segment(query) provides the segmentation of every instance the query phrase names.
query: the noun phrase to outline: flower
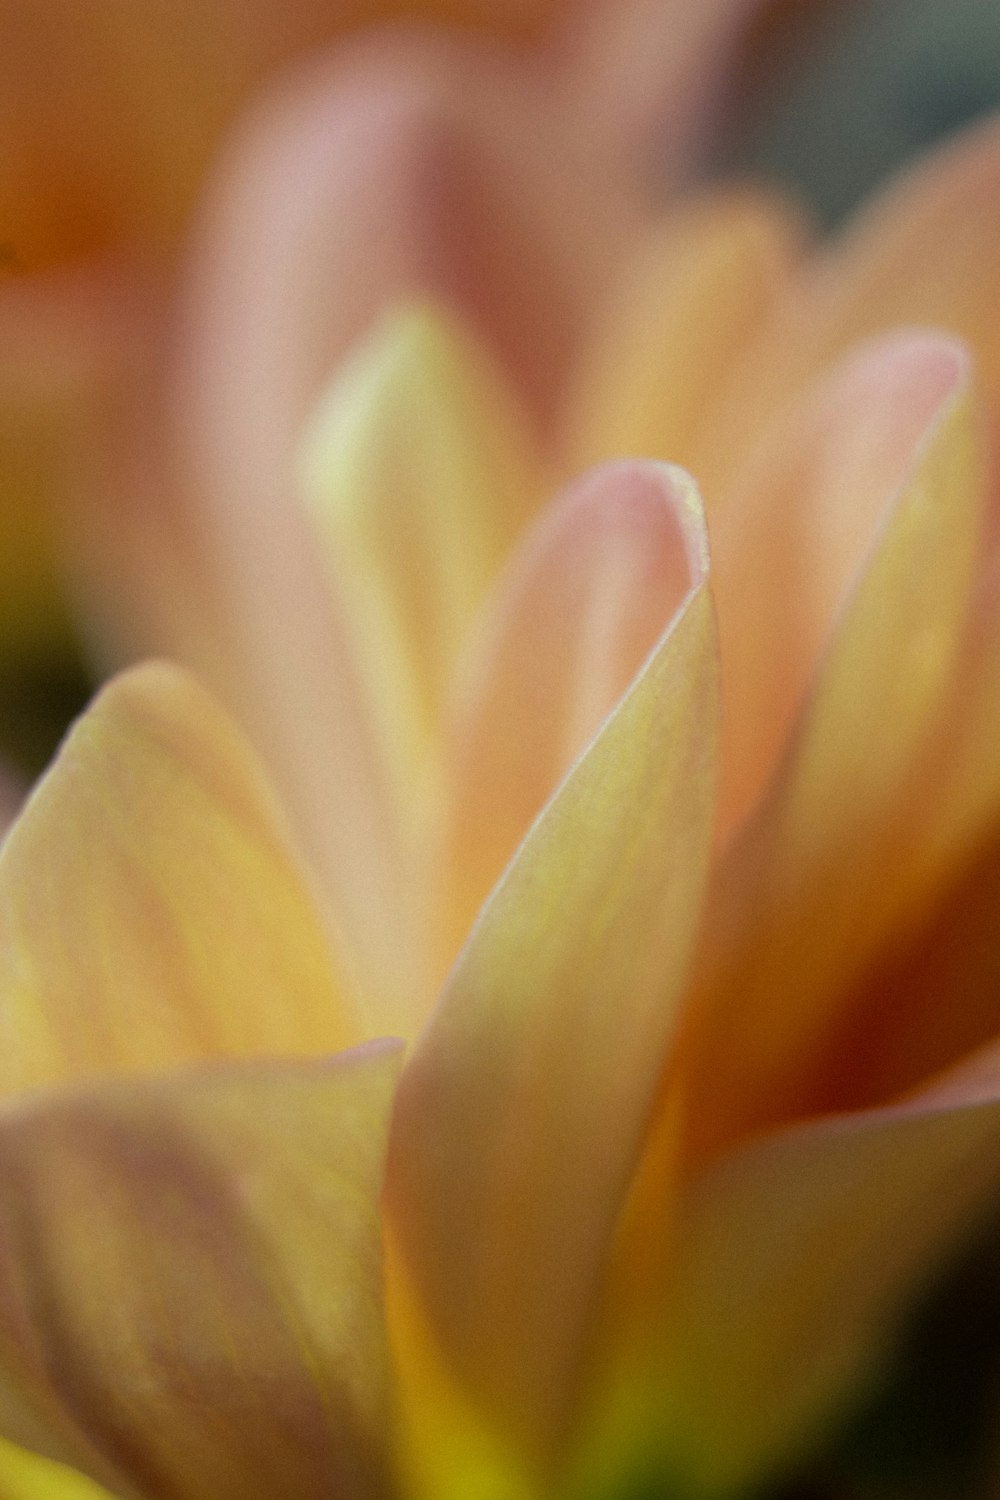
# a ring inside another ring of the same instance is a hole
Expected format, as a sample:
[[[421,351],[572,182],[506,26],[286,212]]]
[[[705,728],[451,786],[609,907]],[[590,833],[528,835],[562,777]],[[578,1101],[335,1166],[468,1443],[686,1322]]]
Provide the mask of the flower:
[[[140,666],[115,679],[75,729],[0,852],[6,1103],[0,1133],[8,1215],[0,1235],[0,1473],[10,1494],[240,1495],[619,1496],[646,1491],[724,1497],[799,1452],[884,1347],[902,1307],[995,1193],[1000,1167],[996,1001],[988,981],[998,773],[991,747],[1000,680],[986,424],[993,407],[992,225],[970,212],[1000,171],[996,125],[985,125],[893,190],[839,245],[813,252],[786,206],[748,191],[693,200],[656,224],[585,135],[509,58],[414,35],[311,74],[262,109],[223,169],[194,250],[163,407],[110,451],[107,492],[79,514],[80,569],[105,643],[129,627],[198,668],[249,730],[268,773],[212,698],[178,667]],[[634,254],[619,301],[594,308],[602,282]],[[592,224],[592,203],[622,205],[612,224]],[[494,211],[513,202],[532,232]]]

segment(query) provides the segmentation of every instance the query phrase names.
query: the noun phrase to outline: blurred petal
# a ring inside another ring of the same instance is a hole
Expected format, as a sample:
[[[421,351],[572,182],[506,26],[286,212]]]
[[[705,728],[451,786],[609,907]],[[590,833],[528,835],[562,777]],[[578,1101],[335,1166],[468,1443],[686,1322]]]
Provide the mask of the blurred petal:
[[[249,0],[146,0],[140,8],[125,0],[103,0],[99,6],[54,0],[41,11],[31,0],[7,0],[0,23],[0,135],[8,143],[0,161],[0,224],[26,267],[86,254],[114,240],[163,239],[180,229],[213,147],[241,101],[268,71],[323,41],[367,21],[403,14],[471,22],[489,31],[512,36],[538,29],[552,7],[551,0],[295,0],[280,6]]]
[[[983,512],[983,475],[978,461],[970,384],[962,353],[946,342],[890,342],[887,352],[922,362],[940,398],[840,616],[781,766],[758,814],[729,855],[710,904],[701,970],[689,1033],[691,1131],[697,1150],[717,1147],[753,1125],[794,1114],[809,1064],[835,1020],[840,998],[901,919],[908,881],[908,849],[925,804],[913,795],[913,779],[929,739],[936,733],[962,649]]]
[[[709,842],[717,703],[714,623],[705,577],[707,558],[696,492],[682,471],[649,468],[689,540],[692,578],[687,596],[634,682],[535,824],[475,928],[446,993],[406,1072],[394,1129],[389,1181],[391,1203],[404,1251],[446,1359],[481,1406],[535,1459],[550,1456],[580,1391],[597,1288],[670,1034],[700,906]]]
[[[650,236],[586,349],[568,413],[568,445],[573,465],[638,454],[668,459],[694,469],[701,483],[718,468],[718,437],[713,430],[716,404],[730,380],[733,364],[785,291],[803,234],[790,209],[777,199],[742,191],[716,194],[685,209],[675,208],[661,230]]]
[[[992,118],[964,132],[888,186],[810,268],[791,292],[771,327],[749,348],[723,421],[728,448],[741,455],[776,409],[811,375],[858,340],[901,324],[936,325],[965,340],[973,351],[991,410],[1000,411],[1000,324],[992,313],[1000,296],[1000,264],[995,251],[1000,228],[1000,122]]]
[[[723,748],[720,820],[726,835],[752,811],[775,768],[839,613],[889,508],[921,459],[922,450],[959,388],[968,384],[967,358],[959,346],[942,336],[902,333],[860,347],[806,390],[769,432],[712,524],[713,575],[719,615],[724,688]],[[960,532],[968,549],[978,515]],[[959,473],[951,483],[966,482]]]
[[[578,105],[580,129],[587,132],[592,149],[610,154],[634,171],[636,162],[662,178],[683,175],[694,164],[738,44],[763,0],[702,0],[695,6],[684,0],[592,0],[580,6],[568,30],[574,97]]]
[[[0,1491],[6,1500],[112,1500],[110,1492],[76,1470],[49,1460],[0,1438]]]
[[[363,345],[341,366],[304,439],[301,467],[305,496],[317,526],[332,579],[347,601],[355,649],[383,729],[386,758],[399,757],[400,803],[412,805],[463,640],[490,584],[538,500],[541,480],[524,421],[513,396],[482,353],[447,318],[429,308],[415,306],[390,312]]]
[[[627,689],[689,590],[691,574],[690,545],[677,498],[656,466],[638,463],[599,470],[578,482],[544,516],[513,559],[467,661],[466,688],[457,709],[449,784],[453,794],[446,946],[450,962],[476,914],[542,807]]]
[[[0,1341],[0,1428],[12,1440],[80,1468],[117,1493],[183,1495],[188,1500],[387,1495],[388,1363],[384,1324],[379,1203],[387,1127],[400,1059],[399,1048],[382,1043],[329,1062],[243,1065],[77,1093],[43,1094],[6,1110],[0,1120],[0,1176],[6,1208],[0,1236],[0,1298],[6,1311]]]
[[[585,1468],[595,1494],[601,1494],[600,1475],[611,1464],[621,1485],[623,1453],[634,1454],[636,1490],[718,1497],[740,1492],[806,1447],[840,1395],[872,1371],[925,1274],[953,1249],[995,1195],[1000,1178],[1000,1057],[994,1052],[977,1059],[966,1075],[943,1081],[910,1103],[882,1111],[820,1120],[743,1145],[694,1179],[680,1199],[660,1288],[619,1368],[617,1387],[602,1414],[606,1425]]]
[[[357,1036],[334,975],[329,942],[259,769],[236,732],[195,683],[170,666],[137,668],[113,682],[71,733],[54,767],[38,788],[0,853],[0,989],[4,999],[1,1089],[8,1093],[53,1080],[125,1072],[152,1072],[187,1060],[236,1054],[329,1052]]]
[[[190,500],[194,525],[235,639],[243,643],[240,714],[263,751],[317,867],[371,1003],[399,1016],[419,965],[419,926],[409,909],[406,837],[398,822],[399,800],[367,699],[359,685],[345,621],[315,557],[314,537],[294,493],[294,457],[304,423],[341,358],[386,302],[436,289],[469,314],[473,325],[498,326],[482,307],[499,287],[512,299],[503,315],[532,346],[525,365],[538,370],[534,345],[561,316],[564,276],[535,276],[535,253],[508,278],[507,232],[561,195],[561,185],[521,196],[521,178],[541,156],[558,179],[557,165],[538,151],[534,117],[507,107],[520,74],[507,53],[407,34],[385,37],[298,77],[260,106],[222,164],[191,269],[188,310],[175,382],[182,458],[179,490]],[[481,185],[484,173],[517,208],[508,214]],[[516,120],[520,136],[511,144],[506,126]]]

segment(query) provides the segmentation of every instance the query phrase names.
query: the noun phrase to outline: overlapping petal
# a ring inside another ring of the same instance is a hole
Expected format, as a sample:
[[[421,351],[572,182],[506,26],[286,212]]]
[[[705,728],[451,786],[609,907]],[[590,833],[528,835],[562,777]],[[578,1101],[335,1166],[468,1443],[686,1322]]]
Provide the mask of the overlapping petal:
[[[709,845],[716,714],[714,622],[706,584],[706,557],[695,495],[681,472],[652,467],[641,476],[646,487],[658,486],[688,542],[690,588],[632,685],[539,817],[480,919],[404,1076],[390,1165],[390,1200],[404,1252],[445,1359],[472,1396],[533,1460],[551,1459],[579,1393],[601,1274],[641,1137],[664,1048],[673,1028],[699,907]],[[604,474],[608,503],[626,501],[637,475],[629,468]]]
[[[786,752],[761,808],[725,861],[710,904],[689,1026],[691,1135],[701,1150],[803,1107],[798,1090],[837,1010],[838,997],[904,917],[909,894],[908,853],[922,823],[922,802],[914,786],[927,743],[936,733],[963,650],[984,509],[984,477],[977,453],[975,415],[964,356],[946,343],[902,340],[875,354],[924,374],[927,425],[903,473],[828,644]],[[904,458],[891,442],[880,456]],[[834,482],[854,477],[833,467]]]
[[[6,1095],[41,1083],[118,1073],[147,1073],[201,1058],[246,1054],[331,1052],[357,1038],[356,1024],[332,959],[330,941],[262,774],[235,730],[192,680],[166,665],[135,669],[114,682],[72,732],[55,766],[36,791],[0,854],[0,1024],[4,1040],[0,1084]]]
[[[876,1372],[896,1323],[931,1265],[940,1264],[995,1195],[1000,1177],[1000,1063],[995,1048],[907,1102],[891,1108],[818,1120],[740,1145],[693,1180],[680,1196],[659,1290],[617,1373],[618,1386],[605,1392],[579,1493],[599,1495],[612,1472],[619,1483],[624,1468],[638,1491],[645,1485],[709,1500],[741,1491],[764,1474],[799,1456],[845,1391]]]
[[[380,1044],[330,1062],[243,1064],[158,1080],[39,1095],[5,1106],[0,1121],[0,1175],[6,1207],[0,1237],[0,1429],[7,1438],[88,1473],[116,1494],[200,1497],[328,1496],[339,1493],[382,1499],[392,1493],[388,1449],[391,1393],[383,1305],[379,1202],[388,1120],[400,1058],[398,1046]]]

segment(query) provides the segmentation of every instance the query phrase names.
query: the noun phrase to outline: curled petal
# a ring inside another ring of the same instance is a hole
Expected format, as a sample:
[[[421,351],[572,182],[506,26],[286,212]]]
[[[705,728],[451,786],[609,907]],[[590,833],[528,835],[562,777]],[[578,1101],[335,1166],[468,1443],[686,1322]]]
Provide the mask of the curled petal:
[[[541,520],[514,557],[466,661],[464,690],[454,713],[452,759],[448,781],[452,795],[446,923],[449,935],[444,947],[450,961],[481,906],[539,812],[625,692],[690,588],[689,538],[675,498],[657,467],[637,462],[599,470],[578,482]]]
[[[550,1456],[579,1394],[601,1272],[633,1165],[676,1009],[699,910],[709,845],[717,703],[713,613],[705,582],[706,552],[696,495],[682,472],[649,466],[645,482],[659,485],[692,544],[689,590],[635,680],[541,814],[482,914],[407,1071],[395,1123],[389,1181],[390,1201],[404,1254],[448,1365],[460,1374],[475,1401],[534,1459]],[[610,468],[602,479],[612,493],[623,476]]]
[[[194,1500],[284,1495],[384,1497],[391,1492],[387,1471],[388,1369],[383,1315],[379,1201],[387,1125],[400,1058],[397,1046],[380,1044],[330,1062],[236,1065],[162,1080],[41,1096],[6,1109],[0,1119],[0,1176],[6,1208],[0,1238],[0,1431],[50,1458],[73,1465],[119,1494],[181,1494]]]
[[[37,789],[0,853],[0,1021],[4,1038],[0,1083],[6,1094],[55,1080],[123,1072],[150,1072],[199,1058],[273,1052],[329,1052],[355,1038],[355,1026],[333,968],[329,941],[262,774],[238,734],[200,688],[177,669],[160,665],[137,668],[113,681],[71,733],[55,765]]]

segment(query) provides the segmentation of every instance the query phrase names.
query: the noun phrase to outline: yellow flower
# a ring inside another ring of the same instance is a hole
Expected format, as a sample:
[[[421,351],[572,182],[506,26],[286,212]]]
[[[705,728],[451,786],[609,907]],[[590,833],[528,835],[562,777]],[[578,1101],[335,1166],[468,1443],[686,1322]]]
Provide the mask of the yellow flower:
[[[105,646],[131,632],[197,668],[248,729],[268,775],[211,697],[177,666],[133,667],[81,719],[0,852],[3,1111],[0,1115],[0,1492],[14,1499],[426,1496],[430,1500],[623,1500],[635,1492],[722,1498],[798,1454],[883,1350],[908,1297],[975,1219],[1000,1182],[1000,1019],[993,985],[1000,647],[985,416],[997,411],[996,238],[1000,142],[990,123],[891,190],[838,244],[812,252],[786,207],[749,192],[708,196],[651,225],[584,130],[523,67],[442,38],[411,36],[306,78],[260,109],[220,174],[192,256],[161,407],[106,454],[108,489],[80,519],[80,571]],[[618,297],[598,294],[635,250]]]

